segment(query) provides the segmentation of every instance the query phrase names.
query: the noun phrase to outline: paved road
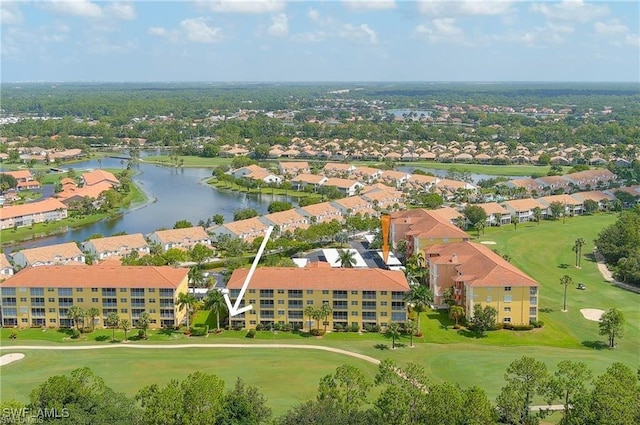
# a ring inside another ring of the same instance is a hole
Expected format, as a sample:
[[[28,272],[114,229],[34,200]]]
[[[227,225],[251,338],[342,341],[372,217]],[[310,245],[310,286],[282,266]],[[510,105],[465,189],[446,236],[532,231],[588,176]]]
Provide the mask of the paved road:
[[[605,263],[604,258],[601,253],[596,250],[594,253],[597,262],[597,266],[600,272],[605,280],[614,284],[614,285],[622,288],[636,293],[640,293],[640,289],[638,287],[624,283],[616,281],[613,276],[611,271],[607,267]]]

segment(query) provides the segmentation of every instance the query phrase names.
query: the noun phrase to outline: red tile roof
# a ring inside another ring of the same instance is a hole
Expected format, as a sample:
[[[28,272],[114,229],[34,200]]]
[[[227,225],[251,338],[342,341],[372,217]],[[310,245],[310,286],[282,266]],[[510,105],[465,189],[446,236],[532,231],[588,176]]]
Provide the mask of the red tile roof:
[[[0,209],[0,218],[5,219],[12,218],[36,214],[54,211],[58,209],[68,210],[66,206],[58,200],[50,198],[42,201],[12,206],[4,207]]]

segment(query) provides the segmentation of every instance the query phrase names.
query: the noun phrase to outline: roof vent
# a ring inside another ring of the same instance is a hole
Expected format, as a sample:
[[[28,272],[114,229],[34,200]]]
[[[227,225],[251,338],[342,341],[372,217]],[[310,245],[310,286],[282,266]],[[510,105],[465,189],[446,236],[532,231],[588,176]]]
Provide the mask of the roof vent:
[[[452,263],[457,263],[458,260],[457,255],[456,253],[453,253],[450,261]]]

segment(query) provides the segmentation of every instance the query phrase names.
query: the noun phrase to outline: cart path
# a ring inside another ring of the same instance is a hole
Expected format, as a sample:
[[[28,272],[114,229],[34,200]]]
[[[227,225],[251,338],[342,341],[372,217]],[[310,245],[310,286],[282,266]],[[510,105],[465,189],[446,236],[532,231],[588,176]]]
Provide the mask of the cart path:
[[[265,348],[300,349],[325,351],[348,356],[360,359],[376,365],[380,365],[380,360],[366,355],[331,347],[324,346],[297,344],[198,344],[144,345],[120,344],[118,345],[93,345],[71,346],[53,346],[31,345],[1,346],[0,351],[5,350],[87,350],[114,349],[174,349],[197,348],[238,348],[242,349],[255,348]]]
[[[597,266],[604,279],[609,282],[613,284],[613,285],[632,292],[640,293],[640,289],[638,287],[621,282],[616,281],[611,272],[607,267],[604,258],[601,253],[594,249],[594,254],[597,262]]]

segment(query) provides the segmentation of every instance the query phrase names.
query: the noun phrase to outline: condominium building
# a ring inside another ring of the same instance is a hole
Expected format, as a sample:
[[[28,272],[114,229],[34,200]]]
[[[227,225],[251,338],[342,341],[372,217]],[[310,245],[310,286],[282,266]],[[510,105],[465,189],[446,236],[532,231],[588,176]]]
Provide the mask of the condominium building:
[[[1,304],[0,315],[2,326],[9,327],[69,327],[73,325],[68,313],[70,307],[76,305],[85,310],[96,307],[100,313],[94,320],[97,327],[104,326],[105,320],[110,313],[117,313],[121,319],[128,318],[134,325],[142,312],[150,313],[150,327],[171,326],[181,323],[184,318],[185,310],[180,311],[176,305],[179,294],[188,292],[188,268],[99,265],[86,266],[47,266],[27,268],[0,283]]]
[[[231,317],[231,325],[254,329],[258,324],[267,325],[290,323],[301,327],[309,325],[310,318],[305,315],[305,310],[309,305],[319,310],[324,303],[332,306],[332,314],[326,319],[328,329],[332,329],[337,325],[345,326],[356,325],[363,328],[369,325],[378,325],[385,326],[392,322],[406,322],[407,311],[404,299],[410,288],[403,272],[378,269],[331,268],[327,263],[314,263],[306,268],[286,267],[269,268],[265,267],[256,269],[240,306],[251,304],[254,308],[245,313]],[[236,299],[248,273],[248,269],[238,269],[233,272],[227,285],[232,300]],[[324,325],[311,319],[311,326]]]
[[[527,275],[482,244],[466,241],[432,246],[425,251],[427,266],[429,270],[429,285],[434,295],[434,305],[442,305],[444,292],[449,288],[454,288],[455,304],[463,306],[467,317],[473,317],[474,305],[490,306],[496,309],[498,323],[527,324],[538,318],[539,284]]]

